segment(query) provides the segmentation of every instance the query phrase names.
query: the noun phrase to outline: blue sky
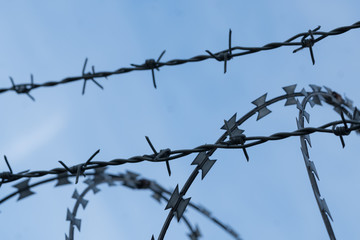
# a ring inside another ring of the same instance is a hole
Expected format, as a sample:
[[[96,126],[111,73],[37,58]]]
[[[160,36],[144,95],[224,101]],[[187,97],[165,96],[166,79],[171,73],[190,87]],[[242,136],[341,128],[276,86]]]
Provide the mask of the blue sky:
[[[103,91],[88,81],[85,96],[81,95],[82,81],[54,87],[37,89],[31,92],[36,102],[25,96],[11,92],[0,95],[1,121],[0,155],[7,155],[14,171],[51,169],[59,166],[58,159],[70,165],[82,162],[98,149],[97,161],[152,153],[143,136],[149,136],[156,148],[184,149],[215,142],[222,133],[223,120],[230,118],[236,111],[239,118],[253,108],[252,101],[268,91],[268,99],[284,94],[282,87],[297,83],[299,91],[304,87],[309,90],[308,84],[325,85],[353,100],[355,105],[360,104],[359,87],[359,30],[354,30],[339,36],[330,37],[314,46],[316,65],[312,65],[308,50],[292,53],[293,47],[286,47],[232,59],[228,64],[228,72],[223,75],[223,64],[211,59],[203,62],[166,67],[155,73],[158,89],[153,89],[150,71],[128,73],[98,80],[104,87]],[[226,1],[158,1],[16,1],[0,3],[0,88],[10,87],[9,75],[18,83],[28,83],[32,73],[36,83],[80,75],[85,58],[88,57],[88,69],[93,64],[97,71],[111,71],[135,63],[140,64],[149,58],[157,58],[165,48],[164,61],[177,58],[187,58],[204,53],[208,49],[214,52],[227,48],[228,32],[232,28],[233,46],[261,46],[270,42],[283,41],[296,34],[321,25],[323,32],[359,21],[360,2],[356,1],[264,1],[254,2]],[[241,150],[219,150],[212,157],[218,160],[204,180],[197,179],[186,196],[208,208],[217,217],[234,228],[245,239],[328,239],[307,176],[300,149],[299,138],[268,143],[249,149],[250,163],[246,163]],[[339,138],[331,135],[313,134],[310,155],[320,175],[320,189],[328,204],[334,220],[333,227],[338,239],[359,239],[360,235],[358,225],[360,188],[359,183],[359,136],[352,134],[345,138],[346,148],[342,150]],[[149,239],[152,234],[158,235],[167,214],[163,207],[150,198],[150,192],[133,191],[122,187],[110,188],[104,186],[100,194],[86,196],[90,201],[88,207],[77,215],[83,220],[81,233],[76,232],[75,239]],[[33,189],[37,194],[19,202],[13,199],[0,206],[0,222],[2,239],[63,239],[69,225],[65,220],[67,207],[72,208],[74,201],[71,197],[75,187],[80,190],[86,187],[81,184],[57,188],[50,184]],[[131,170],[156,181],[169,189],[182,185],[193,169],[191,156],[171,162],[173,175],[169,178],[163,163],[156,164],[144,163],[112,167],[109,171],[115,173]],[[269,107],[273,113],[257,122],[255,116],[242,126],[248,136],[267,135],[277,132],[296,130],[296,106],[284,107],[282,102]],[[198,224],[204,239],[232,239],[228,235],[200,215],[188,209],[192,222]],[[340,118],[329,106],[310,109],[311,119],[309,126],[318,126]],[[166,239],[185,239],[186,227],[173,221]],[[1,197],[13,191],[12,183],[1,187]],[[5,163],[0,160],[0,172],[7,169]]]

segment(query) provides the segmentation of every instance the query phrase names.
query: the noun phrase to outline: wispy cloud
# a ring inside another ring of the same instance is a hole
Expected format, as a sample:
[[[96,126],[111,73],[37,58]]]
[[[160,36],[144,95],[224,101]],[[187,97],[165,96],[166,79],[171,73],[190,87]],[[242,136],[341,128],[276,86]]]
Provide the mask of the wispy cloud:
[[[8,154],[11,154],[11,158],[12,162],[18,163],[24,160],[30,154],[40,148],[47,143],[53,139],[59,134],[66,124],[67,118],[65,114],[61,113],[56,113],[56,114],[45,117],[42,121],[38,123],[32,128],[27,131],[25,131],[20,135],[16,136],[8,142],[8,144],[5,148]]]

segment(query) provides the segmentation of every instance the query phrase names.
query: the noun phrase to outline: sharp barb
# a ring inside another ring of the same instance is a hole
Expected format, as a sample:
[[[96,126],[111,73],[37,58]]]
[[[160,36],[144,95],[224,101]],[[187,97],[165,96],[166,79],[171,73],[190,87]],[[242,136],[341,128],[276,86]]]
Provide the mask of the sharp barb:
[[[82,71],[82,75],[85,75],[85,71],[88,59],[89,58],[86,58],[84,63]]]
[[[154,154],[158,154],[156,150],[150,140],[148,136],[145,136],[146,139],[151,148],[154,153]]]
[[[232,40],[232,31],[233,30],[229,29],[229,52],[231,56],[232,54],[232,48],[231,44]]]
[[[159,62],[163,56],[165,54],[166,50],[163,50],[163,51],[157,60],[157,63],[159,63]]]
[[[345,148],[345,143],[342,135],[339,136],[342,144],[342,147]]]
[[[97,86],[103,90],[103,86],[98,83],[95,79],[91,78],[91,79]]]
[[[169,161],[166,161],[166,165],[169,176],[171,176],[171,171]]]
[[[68,172],[72,174],[72,172],[68,166],[64,163],[62,161],[58,161]]]
[[[249,158],[246,148],[243,148],[243,151],[246,158],[247,162],[249,162]]]
[[[224,125],[227,131],[229,136],[230,136],[231,138],[232,134],[228,125],[228,123],[225,119],[224,121]]]
[[[79,179],[79,177],[81,173],[81,166],[78,166],[77,171],[75,184],[77,184]]]
[[[13,173],[13,172],[9,163],[7,159],[6,155],[4,155],[4,158],[7,165],[11,174]]]
[[[340,114],[342,120],[344,124],[345,129],[348,129],[348,126],[344,116],[344,114],[342,110]]]
[[[15,84],[13,78],[11,76],[9,77],[13,87],[15,88]]]
[[[33,81],[34,83],[33,78],[33,74],[31,74],[30,78],[31,76],[31,85],[33,85]]]
[[[87,80],[85,78],[84,80],[82,92],[82,94],[83,96],[85,92],[86,84]]]
[[[28,93],[25,94],[34,101],[35,101],[35,98]]]
[[[100,149],[98,149],[86,162],[84,166],[85,166],[90,163],[90,162],[100,151]]]
[[[310,46],[309,49],[312,61],[313,65],[315,64],[314,54],[313,53],[312,46]]]
[[[153,85],[155,89],[157,88],[155,78],[154,69],[151,69],[152,73],[152,75]]]
[[[214,58],[218,61],[222,61],[220,59],[211,52],[208,50],[205,51],[210,55],[210,56]]]

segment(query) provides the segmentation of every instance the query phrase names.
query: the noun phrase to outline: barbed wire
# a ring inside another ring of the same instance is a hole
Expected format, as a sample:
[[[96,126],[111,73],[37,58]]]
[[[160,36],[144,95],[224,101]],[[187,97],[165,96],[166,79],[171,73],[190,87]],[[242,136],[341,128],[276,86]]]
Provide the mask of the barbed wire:
[[[88,170],[102,168],[105,166],[110,166],[147,161],[154,162],[165,162],[169,174],[171,173],[169,161],[181,158],[193,153],[198,153],[191,165],[195,165],[195,168],[180,191],[178,185],[173,192],[165,209],[170,209],[168,216],[164,223],[159,235],[158,240],[163,240],[173,217],[176,216],[180,220],[186,208],[189,204],[190,198],[183,199],[187,192],[201,170],[203,180],[217,160],[210,160],[210,156],[218,149],[242,149],[246,160],[249,161],[248,148],[270,141],[274,141],[283,139],[294,136],[300,136],[301,142],[301,149],[310,179],[311,184],[324,222],[331,240],[335,238],[329,219],[331,216],[327,206],[325,200],[320,198],[320,193],[314,176],[318,177],[314,163],[309,158],[306,142],[311,146],[310,135],[319,132],[333,134],[340,137],[342,146],[345,147],[343,136],[349,135],[353,131],[360,132],[360,112],[353,105],[351,100],[338,94],[327,87],[324,87],[326,91],[322,91],[320,86],[310,85],[312,91],[308,92],[303,88],[300,92],[295,92],[296,84],[282,88],[287,93],[266,101],[267,93],[252,101],[256,107],[243,116],[238,121],[235,113],[229,120],[224,120],[224,125],[220,128],[225,131],[219,139],[213,144],[206,144],[190,149],[186,149],[172,150],[168,148],[157,151],[147,136],[146,139],[154,153],[149,155],[136,156],[125,159],[116,159],[109,161],[92,161],[94,157],[101,151],[97,150],[86,162],[69,167],[64,162],[59,161],[63,168],[56,168],[46,171],[25,171],[14,174],[6,157],[4,157],[10,171],[6,172],[0,173],[0,177],[3,185],[23,178],[28,178],[28,179],[13,186],[23,190],[23,197],[31,195],[29,184],[30,178],[40,177],[51,174],[61,174],[68,173],[76,178],[75,183],[78,182],[80,175],[86,175]],[[244,134],[244,130],[237,128],[251,117],[257,114],[256,120],[260,120],[272,112],[267,107],[282,100],[286,100],[285,106],[295,105],[299,111],[299,119],[296,119],[298,129],[291,132],[281,132],[273,134],[269,136],[256,136],[248,137]],[[304,121],[310,122],[310,115],[305,109],[307,103],[312,107],[325,103],[333,106],[335,111],[340,114],[341,120],[330,122],[319,127],[304,127]],[[300,104],[299,98],[304,98]]]
[[[341,114],[345,112],[346,115],[352,119],[360,119],[359,111],[352,105],[352,101],[346,98],[344,99],[337,93],[325,86],[326,92],[321,92],[321,87],[314,85],[310,85],[313,91],[314,92],[308,92],[302,89],[301,94],[306,100],[304,105],[299,105],[299,100],[291,96],[295,92],[296,85],[292,85],[283,88],[288,96],[285,105],[286,106],[295,104],[301,113],[300,118],[303,122],[305,117],[309,124],[310,118],[310,114],[306,111],[304,106],[308,101],[312,108],[316,105],[320,105],[324,102],[333,106],[335,111]],[[173,195],[175,199],[170,210],[158,237],[158,240],[163,240],[173,218],[179,207],[181,207],[187,199],[183,199],[201,170],[203,179],[207,173],[215,162],[215,160],[210,160],[211,155],[215,152],[216,149],[212,149],[206,152],[200,152],[192,163],[197,165],[186,181],[180,192],[178,191],[174,191]],[[258,112],[257,120],[261,119],[272,112],[266,107],[282,98],[282,96],[273,99],[265,103],[267,93],[252,102],[257,107],[236,121],[236,114],[227,121],[224,120],[225,125],[221,128],[227,131],[217,140],[215,144],[221,143],[228,137],[230,141],[236,142],[242,146],[244,143],[244,130],[237,128],[253,115]],[[328,209],[324,199],[319,198],[317,200],[321,199],[321,204],[319,206],[324,222],[329,234],[330,239],[334,239],[334,234],[329,231],[327,215]],[[348,134],[350,130],[346,127],[339,127],[333,125],[334,134],[340,136]],[[300,136],[307,140],[310,142],[309,134],[303,134]],[[243,146],[244,154],[247,160],[249,159],[245,146]],[[344,120],[344,116],[342,114],[342,120],[344,125],[347,126],[347,124]],[[352,127],[359,124],[356,122]],[[298,128],[303,128],[298,126]]]
[[[10,171],[0,173],[1,184],[5,184],[23,178],[29,178],[40,177],[51,174],[58,174],[66,172],[76,175],[76,184],[81,174],[84,176],[87,170],[99,168],[107,166],[113,166],[131,163],[137,163],[145,161],[152,162],[166,162],[169,173],[170,171],[169,161],[181,158],[194,153],[200,153],[206,151],[214,151],[218,149],[245,149],[251,147],[270,141],[279,140],[294,136],[305,136],[317,132],[328,133],[338,135],[336,126],[345,122],[352,124],[348,131],[358,131],[360,126],[360,117],[358,117],[358,110],[352,107],[354,111],[354,117],[344,108],[343,110],[350,119],[348,120],[334,121],[318,127],[317,128],[311,127],[299,129],[292,132],[281,132],[273,134],[269,136],[258,136],[246,137],[241,131],[240,136],[231,137],[231,133],[235,125],[236,114],[229,120],[227,124],[230,131],[230,135],[228,131],[223,134],[215,144],[205,144],[189,149],[184,149],[172,150],[169,148],[160,150],[160,152],[156,151],[148,136],[146,138],[151,148],[155,152],[152,154],[147,154],[140,156],[135,156],[128,158],[119,158],[108,161],[91,161],[100,151],[99,149],[85,162],[71,166],[67,166],[63,161],[58,161],[64,168],[56,168],[49,170],[23,171],[17,174],[13,173],[6,156],[4,157]],[[281,100],[286,100],[285,106],[291,105],[296,96],[301,97],[311,94],[303,90],[297,93],[293,92],[277,97],[265,102],[266,94],[252,102],[257,106],[238,121],[243,122],[258,112],[258,120],[264,117],[271,112],[266,107]],[[337,99],[333,97],[333,92],[329,90],[332,93],[326,92],[314,92],[315,96],[320,94],[326,96],[323,100],[330,104],[337,104],[341,103]],[[228,141],[224,141],[228,135],[230,137]],[[221,129],[227,130],[225,124]],[[348,98],[346,104],[351,104]],[[340,108],[340,104],[335,107]],[[251,141],[250,143],[244,143]],[[290,86],[294,87],[295,85]]]
[[[100,88],[103,89],[103,86],[94,79],[105,78],[110,76],[137,71],[150,70],[152,74],[152,80],[155,89],[157,87],[154,70],[159,71],[161,67],[181,65],[187,63],[204,61],[210,59],[214,59],[220,62],[224,62],[224,74],[227,70],[227,62],[233,58],[241,56],[274,49],[287,46],[301,46],[293,51],[293,54],[305,48],[308,48],[311,56],[312,63],[315,64],[315,59],[313,51],[313,48],[316,43],[328,37],[342,34],[353,29],[360,28],[360,21],[350,25],[336,28],[328,32],[319,31],[320,26],[312,30],[308,30],[307,32],[299,33],[288,39],[282,42],[274,42],[266,44],[261,47],[254,47],[232,46],[231,29],[229,30],[228,48],[224,50],[214,53],[208,50],[206,50],[207,55],[199,55],[186,59],[175,59],[164,62],[160,62],[165,53],[165,49],[157,59],[147,59],[143,64],[129,64],[133,67],[122,67],[114,71],[104,71],[96,72],[94,64],[91,68],[92,71],[86,73],[86,68],[88,60],[86,57],[80,76],[67,77],[61,80],[55,81],[50,81],[39,84],[34,82],[33,74],[31,74],[30,83],[16,84],[11,76],[10,79],[12,86],[7,88],[0,88],[0,94],[10,91],[14,91],[18,94],[25,94],[35,102],[35,98],[30,93],[32,90],[43,87],[50,87],[77,81],[83,80],[82,94],[84,95],[87,81],[90,80]]]

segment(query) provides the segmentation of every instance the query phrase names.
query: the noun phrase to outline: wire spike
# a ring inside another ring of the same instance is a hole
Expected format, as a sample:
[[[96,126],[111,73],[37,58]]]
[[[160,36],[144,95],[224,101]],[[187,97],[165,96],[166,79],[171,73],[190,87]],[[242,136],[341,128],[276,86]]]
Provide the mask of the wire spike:
[[[92,159],[100,152],[100,149],[98,149],[95,153],[91,155],[91,156],[86,162],[84,166],[85,167],[89,164]]]
[[[132,171],[126,171],[126,174],[124,176],[123,185],[136,190],[137,186],[136,181],[137,183],[137,178],[139,175],[139,174],[131,172]]]
[[[30,188],[29,183],[30,179],[27,179],[23,181],[12,186],[18,189],[19,193],[20,194],[18,199],[16,200],[18,201],[31,195],[36,194],[30,190]]]
[[[333,222],[333,219],[331,215],[330,211],[324,198],[322,199],[320,198],[321,211],[325,212],[330,218]]]
[[[309,84],[309,85],[313,91],[314,92],[320,92],[321,90],[321,86],[318,86],[313,84]]]
[[[177,184],[166,206],[165,209],[166,210],[170,208],[174,208],[176,205],[176,204],[180,197],[179,191],[179,187]]]
[[[88,59],[89,58],[86,58],[83,66],[82,73],[83,77],[85,75],[85,71]]]
[[[73,192],[72,198],[77,200],[83,208],[84,209],[85,209],[89,201],[84,199],[77,191],[75,188],[74,194]]]
[[[256,120],[258,121],[259,120],[272,112],[265,106],[265,104],[267,93],[265,93],[265,94],[256,99],[257,100],[252,101],[252,104],[256,105],[258,109],[258,115]]]
[[[101,191],[100,190],[100,189],[96,187],[96,183],[94,182],[95,181],[89,178],[88,178],[83,182],[89,186],[95,195],[96,194]]]
[[[301,94],[305,97],[309,96],[308,95],[308,92],[303,88],[302,87]]]
[[[179,204],[176,210],[176,215],[178,223],[179,222],[183,215],[183,214],[191,199],[192,198],[188,198],[186,199],[182,199]]]
[[[202,181],[204,178],[210,170],[214,164],[215,164],[216,160],[210,160],[207,155],[206,152],[200,152],[196,157],[192,163],[190,164],[193,165],[201,165],[200,169],[202,170]]]
[[[64,185],[72,184],[71,183],[68,179],[69,174],[68,176],[67,172],[65,172],[63,173],[58,174],[57,182],[55,186],[56,187]]]
[[[67,215],[66,220],[69,221],[71,222],[69,223],[73,226],[76,226],[79,231],[80,231],[81,224],[81,220],[76,218],[72,212],[71,213],[69,209],[67,209]]]
[[[310,136],[309,134],[305,135],[302,137],[306,140],[310,147],[312,147],[311,143]]]
[[[148,136],[145,136],[146,139],[151,148],[155,155],[154,160],[156,160],[162,157],[166,157],[166,158],[170,156],[171,149],[166,149],[160,150],[160,153],[157,152],[150,140]],[[171,176],[171,170],[170,165],[168,160],[166,160],[166,165],[169,176]]]
[[[15,84],[13,79],[10,75],[9,78],[11,82],[14,89],[15,89]]]
[[[298,85],[296,84],[294,84],[289,86],[283,87],[283,89],[286,93],[288,95],[294,94],[296,86]],[[296,102],[295,97],[288,97],[286,100],[285,106],[293,105],[297,103]]]
[[[229,32],[229,52],[231,56],[232,54],[232,43],[231,45],[232,41],[232,31],[230,27]]]
[[[230,130],[236,127],[237,127],[236,118],[237,113],[236,113],[227,121],[228,127],[229,125]],[[220,128],[223,130],[227,130],[227,128],[225,124]]]
[[[35,101],[35,98],[28,93],[26,93],[27,96],[34,101]]]
[[[4,155],[4,159],[6,163],[11,174],[13,174],[12,168],[11,167],[6,156],[7,155]]]
[[[166,50],[163,50],[163,51],[158,58],[156,62],[157,62],[157,65],[159,63],[164,54],[165,54]]]

